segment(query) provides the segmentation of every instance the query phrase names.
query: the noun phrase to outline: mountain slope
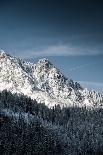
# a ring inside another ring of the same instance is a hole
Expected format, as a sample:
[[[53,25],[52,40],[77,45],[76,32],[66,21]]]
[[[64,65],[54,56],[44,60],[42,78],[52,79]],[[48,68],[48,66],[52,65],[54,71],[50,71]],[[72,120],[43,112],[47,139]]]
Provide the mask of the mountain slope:
[[[32,98],[32,99],[36,99],[38,103],[45,103],[48,107],[52,107],[56,104],[59,104],[61,107],[66,106],[72,106],[76,105],[81,107],[83,106],[92,107],[97,106],[95,107],[102,106],[103,101],[103,97],[101,94],[94,92],[96,91],[91,91],[91,92],[86,89],[82,88],[79,83],[73,81],[73,80],[65,78],[63,74],[52,64],[46,59],[42,59],[37,62],[37,64],[34,64],[26,62],[18,58],[13,57],[7,54],[3,51],[1,51],[0,56],[0,89],[1,91],[5,89],[9,90],[13,93],[17,93],[26,95]]]

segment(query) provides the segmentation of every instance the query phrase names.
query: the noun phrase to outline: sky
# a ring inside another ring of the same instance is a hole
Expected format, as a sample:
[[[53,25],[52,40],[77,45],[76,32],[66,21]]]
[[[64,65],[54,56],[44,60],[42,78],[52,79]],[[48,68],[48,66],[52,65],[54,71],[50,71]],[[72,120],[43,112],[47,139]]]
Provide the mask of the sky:
[[[0,0],[0,49],[2,49],[8,53],[15,56],[34,62],[43,57],[47,58],[55,65],[56,65],[65,76],[81,83],[84,87],[88,87],[90,89],[94,89],[98,91],[103,92],[103,1],[101,0]]]

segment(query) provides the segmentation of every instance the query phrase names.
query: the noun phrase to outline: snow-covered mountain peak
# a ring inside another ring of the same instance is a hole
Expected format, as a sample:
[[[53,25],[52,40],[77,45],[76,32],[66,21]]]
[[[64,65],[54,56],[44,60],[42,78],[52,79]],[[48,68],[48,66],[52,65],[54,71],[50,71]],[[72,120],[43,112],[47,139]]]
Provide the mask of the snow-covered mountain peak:
[[[38,63],[36,64],[39,66],[44,68],[49,69],[53,67],[53,65],[48,59],[44,58],[43,59],[39,59]]]
[[[51,76],[55,78],[55,79],[58,78],[56,79],[65,78],[61,72],[60,73],[59,69],[56,68],[48,59],[44,58],[43,59],[39,59],[38,63],[36,65],[37,68],[41,68],[41,72],[42,70],[44,74],[46,74],[50,75],[51,73]]]
[[[0,52],[0,56],[1,58],[9,56],[5,51],[1,49]]]
[[[2,61],[6,62],[5,61],[7,62],[8,61],[16,61],[16,63],[19,58],[16,58],[5,52],[4,50],[0,50],[0,57]],[[3,59],[4,60],[2,60],[2,59]]]
[[[47,59],[41,59],[35,64],[31,64],[33,63],[26,62],[21,59],[13,57],[7,54],[3,51],[1,51],[0,54],[0,89],[1,91],[5,89],[9,90],[13,93],[18,93],[26,95],[32,98],[37,100],[40,103],[44,103],[48,106],[51,107],[55,105],[55,104],[59,104],[61,107],[66,106],[71,106],[75,105],[82,106],[91,106],[89,107],[100,106],[103,102],[103,98],[100,94],[95,92],[91,92],[86,89],[83,89],[79,83],[73,81],[73,80],[65,78],[65,76]]]
[[[0,54],[1,56],[4,52],[5,54],[4,50],[0,49]]]
[[[50,63],[48,59],[46,58],[41,58],[43,59],[39,59],[38,63]]]

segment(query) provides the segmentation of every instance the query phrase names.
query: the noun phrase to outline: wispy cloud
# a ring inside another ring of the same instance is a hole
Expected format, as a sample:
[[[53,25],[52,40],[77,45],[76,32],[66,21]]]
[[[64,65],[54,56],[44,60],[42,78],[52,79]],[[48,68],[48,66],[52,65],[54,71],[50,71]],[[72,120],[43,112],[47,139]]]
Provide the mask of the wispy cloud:
[[[36,57],[40,57],[41,55],[44,56],[81,56],[90,55],[94,55],[103,54],[103,51],[98,49],[99,48],[94,47],[96,48],[81,47],[83,46],[79,47],[81,46],[78,47],[69,45],[57,45],[53,46],[50,46],[40,51],[35,51],[35,49],[32,53],[32,55]]]
[[[10,52],[16,56],[18,57],[25,58],[39,57],[54,56],[80,56],[93,55],[97,55],[102,54],[103,56],[103,48],[102,46],[100,47],[93,46],[93,47],[80,45],[76,46],[77,45],[69,44],[70,43],[66,44],[62,43],[54,45],[40,45],[42,44],[38,45],[39,44],[35,45],[34,46],[32,42],[31,44],[27,46],[26,47],[25,42],[21,42],[19,46],[16,46],[15,44],[15,48],[10,48]],[[30,42],[29,40],[28,42]]]
[[[96,63],[97,62],[93,63],[90,63],[77,66],[69,69],[69,72],[73,71],[87,67],[92,66],[90,65],[95,65]]]
[[[99,92],[103,94],[103,83],[98,82],[84,81],[78,81],[81,85],[91,90],[94,90]]]

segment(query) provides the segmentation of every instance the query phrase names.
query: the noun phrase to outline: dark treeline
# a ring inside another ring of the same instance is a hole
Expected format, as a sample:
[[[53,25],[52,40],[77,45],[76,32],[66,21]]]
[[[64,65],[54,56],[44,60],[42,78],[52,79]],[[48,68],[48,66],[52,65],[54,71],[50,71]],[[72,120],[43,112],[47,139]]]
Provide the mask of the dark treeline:
[[[57,155],[58,154],[62,155],[65,150],[64,151],[63,144],[54,133],[48,130],[44,127],[43,127],[39,121],[37,121],[33,122],[28,125],[24,120],[20,118],[16,121],[15,121],[7,116],[4,116],[2,113],[0,116],[0,155],[30,155],[28,154],[33,155]]]
[[[51,109],[50,109],[43,104],[38,104],[36,101],[31,99],[26,96],[22,95],[12,94],[6,90],[0,93],[0,154],[6,155],[17,155],[21,154],[34,155],[50,155],[48,154],[57,155],[95,155],[103,155],[103,110],[99,109],[89,110],[85,108],[72,107],[66,108],[61,109],[59,105],[57,105]],[[29,119],[29,123],[24,120],[23,114],[33,118]],[[43,124],[48,124],[46,125]]]

